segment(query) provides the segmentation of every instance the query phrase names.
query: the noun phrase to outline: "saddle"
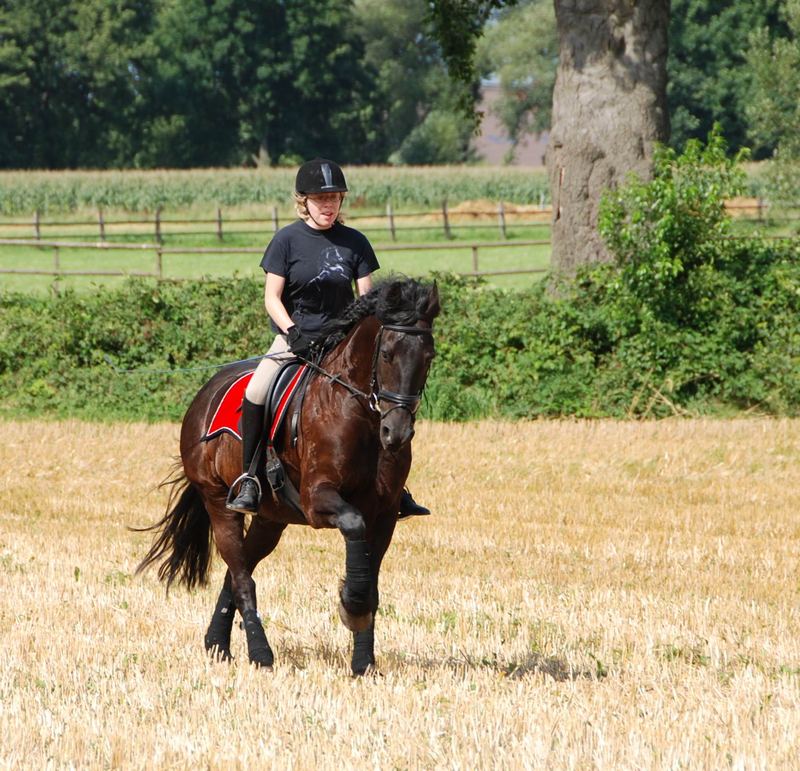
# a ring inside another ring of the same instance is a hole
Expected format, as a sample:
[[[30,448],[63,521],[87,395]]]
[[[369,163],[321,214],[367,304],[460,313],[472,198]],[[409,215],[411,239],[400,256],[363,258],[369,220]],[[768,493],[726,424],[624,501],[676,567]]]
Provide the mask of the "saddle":
[[[277,453],[282,447],[282,429],[291,399],[298,393],[302,402],[310,367],[297,360],[290,360],[283,365],[273,380],[267,397],[264,432],[261,441],[265,449],[265,474],[275,497],[290,505],[302,514],[298,492],[285,472]],[[241,406],[245,391],[254,370],[249,370],[238,377],[228,386],[216,409],[206,432],[200,441],[208,441],[223,433],[229,433],[241,442]],[[290,437],[292,444],[296,443],[299,430],[300,407],[293,414]],[[255,467],[261,454],[257,451],[254,456]],[[260,470],[252,466],[248,473],[255,474]]]

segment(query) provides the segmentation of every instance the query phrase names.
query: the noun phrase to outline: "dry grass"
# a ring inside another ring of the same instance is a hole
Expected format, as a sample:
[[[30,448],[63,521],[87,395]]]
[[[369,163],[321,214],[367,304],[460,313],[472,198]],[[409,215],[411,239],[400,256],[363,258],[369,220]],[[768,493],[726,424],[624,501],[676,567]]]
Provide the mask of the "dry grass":
[[[263,616],[278,661],[274,674],[256,671],[245,664],[243,633],[235,629],[233,666],[210,663],[201,642],[223,572],[217,559],[213,587],[191,594],[179,589],[166,598],[154,575],[132,576],[150,538],[125,529],[161,516],[165,495],[153,485],[167,474],[177,443],[177,426],[4,423],[0,496],[0,635],[4,652],[0,675],[0,768],[601,768],[795,768],[800,724],[800,617],[797,566],[800,553],[800,421],[688,421],[655,423],[569,422],[420,426],[411,487],[435,516],[400,524],[382,575],[383,612],[378,619],[378,654],[383,677],[358,680],[349,678],[349,636],[336,619],[335,586],[344,564],[339,535],[291,527],[275,554],[256,570]]]

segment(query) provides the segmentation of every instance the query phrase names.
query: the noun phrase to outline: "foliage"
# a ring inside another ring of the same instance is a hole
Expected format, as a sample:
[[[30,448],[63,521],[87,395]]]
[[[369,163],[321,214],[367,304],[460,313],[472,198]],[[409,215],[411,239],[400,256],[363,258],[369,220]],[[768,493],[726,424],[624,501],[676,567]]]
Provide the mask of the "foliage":
[[[762,26],[750,35],[748,60],[753,72],[752,98],[747,107],[751,136],[760,147],[774,148],[773,161],[768,176],[768,196],[779,205],[795,205],[800,196],[800,102],[797,97],[800,92],[800,0],[787,0],[784,11],[788,30],[785,36],[776,36],[774,30]]]
[[[750,89],[753,78],[753,70],[744,43],[750,31],[760,27],[767,27],[775,33],[785,29],[778,10],[785,0],[737,0],[721,3],[710,0],[671,0],[670,27],[668,100],[671,126],[671,147],[682,148],[690,138],[703,139],[717,122],[721,123],[728,145],[737,150],[748,144]],[[757,154],[761,158],[773,147],[768,142]]]
[[[444,113],[458,136],[458,141],[450,146],[456,149],[445,154],[448,162],[459,162],[465,158],[464,146],[470,137],[470,126],[464,124],[463,116],[453,114],[460,99],[475,99],[470,87],[453,84],[450,80],[428,17],[429,7],[427,0],[354,0],[354,15],[356,28],[364,46],[364,62],[375,74],[375,87],[372,98],[381,109],[381,156],[402,163],[432,162],[430,154],[419,161],[409,161],[399,149],[419,127],[429,122],[429,115]]]
[[[430,16],[435,36],[439,43],[450,74],[453,81],[469,89],[474,89],[477,79],[475,56],[477,41],[483,33],[484,26],[494,10],[514,4],[517,0],[430,0]],[[474,102],[469,99],[468,92],[464,92],[459,105],[470,121],[475,122]]]
[[[558,61],[558,44],[553,4],[550,0],[528,0],[501,11],[493,22],[488,24],[483,37],[477,42],[477,63],[484,76],[497,77],[502,93],[492,108],[511,138],[513,146],[509,160],[513,160],[514,149],[526,134],[549,130],[552,110],[552,95]]]
[[[443,110],[434,110],[428,114],[423,122],[414,128],[404,140],[397,152],[390,156],[391,161],[404,164],[417,165],[430,165],[455,164],[473,158],[468,146],[472,134],[459,113]]]

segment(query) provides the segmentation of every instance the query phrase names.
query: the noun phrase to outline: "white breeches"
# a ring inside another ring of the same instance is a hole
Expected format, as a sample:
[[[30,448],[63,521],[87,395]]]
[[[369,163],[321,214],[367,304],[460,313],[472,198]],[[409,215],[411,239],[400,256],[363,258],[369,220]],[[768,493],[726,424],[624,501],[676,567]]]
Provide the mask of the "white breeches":
[[[289,352],[288,342],[286,336],[282,334],[278,334],[267,352],[268,358],[263,358],[259,363],[245,390],[245,397],[253,404],[265,404],[272,380],[275,376],[284,362],[293,357],[291,354],[284,356],[273,356],[273,354],[283,354]]]

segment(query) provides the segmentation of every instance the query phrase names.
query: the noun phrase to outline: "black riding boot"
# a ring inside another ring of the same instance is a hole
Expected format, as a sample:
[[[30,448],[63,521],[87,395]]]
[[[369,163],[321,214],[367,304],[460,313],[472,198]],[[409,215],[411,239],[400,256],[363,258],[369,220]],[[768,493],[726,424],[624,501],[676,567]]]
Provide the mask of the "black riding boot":
[[[226,508],[244,513],[253,513],[257,512],[261,496],[261,485],[259,479],[250,473],[250,468],[255,454],[258,449],[264,427],[265,405],[252,403],[245,396],[242,406],[242,449],[243,473],[232,485],[226,504]],[[238,493],[235,498],[231,499],[232,495],[238,483]]]
[[[422,516],[431,514],[429,509],[415,502],[409,490],[405,488],[400,499],[399,508],[398,521],[413,516]]]

